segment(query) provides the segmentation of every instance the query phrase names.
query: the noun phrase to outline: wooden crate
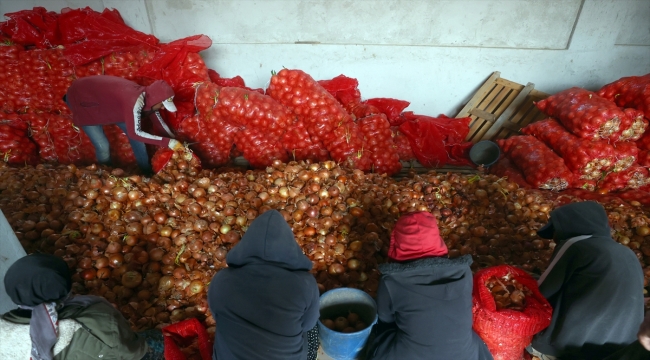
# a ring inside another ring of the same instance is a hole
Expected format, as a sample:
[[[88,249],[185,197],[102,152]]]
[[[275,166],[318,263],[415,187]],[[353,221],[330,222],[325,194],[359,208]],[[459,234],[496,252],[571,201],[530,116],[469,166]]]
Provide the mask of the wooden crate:
[[[550,95],[534,89],[534,83],[529,83],[525,86],[500,77],[499,71],[493,73],[458,114],[456,118],[471,117],[470,130],[466,140],[475,143],[481,140],[492,140],[506,138],[519,132],[521,128],[533,122],[543,120],[546,116],[537,109],[534,103]]]

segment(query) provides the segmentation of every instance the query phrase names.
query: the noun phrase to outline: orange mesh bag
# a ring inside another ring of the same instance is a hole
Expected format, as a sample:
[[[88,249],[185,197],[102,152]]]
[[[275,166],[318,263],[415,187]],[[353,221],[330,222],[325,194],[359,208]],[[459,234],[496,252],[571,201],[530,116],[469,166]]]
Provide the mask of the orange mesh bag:
[[[551,321],[552,309],[549,303],[539,291],[536,280],[521,269],[507,265],[501,265],[478,271],[474,276],[473,299],[473,328],[487,345],[495,360],[520,360],[524,358],[525,347],[529,345],[534,335],[548,326]]]

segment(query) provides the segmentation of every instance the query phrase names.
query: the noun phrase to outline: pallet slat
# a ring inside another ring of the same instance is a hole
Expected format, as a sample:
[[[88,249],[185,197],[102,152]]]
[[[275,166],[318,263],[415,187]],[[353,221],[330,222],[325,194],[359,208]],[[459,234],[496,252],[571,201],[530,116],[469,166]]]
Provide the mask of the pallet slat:
[[[521,128],[533,122],[544,119],[545,115],[536,108],[534,103],[550,95],[534,89],[534,84],[529,82],[526,86],[500,77],[500,72],[494,71],[458,114],[456,118],[469,117],[473,120],[470,123],[470,130],[466,140],[476,143],[481,140],[491,140],[505,138],[518,133]]]

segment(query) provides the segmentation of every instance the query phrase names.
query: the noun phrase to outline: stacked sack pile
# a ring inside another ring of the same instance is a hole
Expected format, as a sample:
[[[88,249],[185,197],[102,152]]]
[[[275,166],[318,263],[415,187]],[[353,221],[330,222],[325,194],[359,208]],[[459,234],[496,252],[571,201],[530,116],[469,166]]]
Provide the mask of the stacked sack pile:
[[[596,196],[591,191],[601,195],[618,191],[623,198],[650,189],[649,166],[650,133],[646,133],[650,111],[650,74],[644,76],[623,78],[605,86],[597,93],[574,87],[558,93],[536,103],[537,107],[550,118],[526,126],[521,131],[523,135],[497,141],[505,155],[491,171],[502,176],[507,176],[524,186],[560,191],[567,189],[572,193],[587,197]]]
[[[361,100],[357,80],[342,75],[330,80],[317,81],[303,71],[284,69],[272,75],[268,89],[248,89],[241,77],[223,78],[216,72],[207,68],[199,53],[212,45],[208,36],[198,35],[163,44],[153,36],[136,31],[127,26],[117,10],[63,9],[60,14],[38,7],[5,15],[10,19],[0,25],[0,85],[0,101],[3,105],[0,115],[0,138],[11,140],[0,148],[4,161],[15,166],[40,162],[86,165],[94,162],[94,148],[82,130],[73,125],[70,112],[63,100],[69,86],[77,78],[96,75],[118,76],[145,85],[160,79],[169,83],[175,91],[175,102],[179,111],[173,114],[162,111],[166,120],[179,139],[188,143],[207,168],[228,165],[235,157],[243,155],[253,168],[265,168],[277,160],[336,161],[347,167],[392,175],[402,170],[401,161],[419,160],[424,166],[469,165],[466,154],[469,144],[462,144],[469,130],[469,119],[450,119],[444,116],[435,118],[403,111],[410,102],[387,98]],[[134,169],[136,162],[126,135],[115,125],[103,127],[111,146],[111,156],[115,166]],[[433,132],[434,146],[423,142]],[[34,146],[22,146],[29,141]],[[151,154],[158,149],[149,148]]]

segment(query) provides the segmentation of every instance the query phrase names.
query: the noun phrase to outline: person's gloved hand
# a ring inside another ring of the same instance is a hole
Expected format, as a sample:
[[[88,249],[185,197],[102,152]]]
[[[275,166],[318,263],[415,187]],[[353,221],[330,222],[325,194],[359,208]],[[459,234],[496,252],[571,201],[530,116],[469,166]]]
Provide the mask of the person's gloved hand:
[[[174,139],[171,139],[168,145],[169,148],[173,150],[181,150],[185,148],[183,144],[180,142]]]
[[[650,314],[646,316],[639,329],[637,336],[640,343],[646,350],[650,351]]]

